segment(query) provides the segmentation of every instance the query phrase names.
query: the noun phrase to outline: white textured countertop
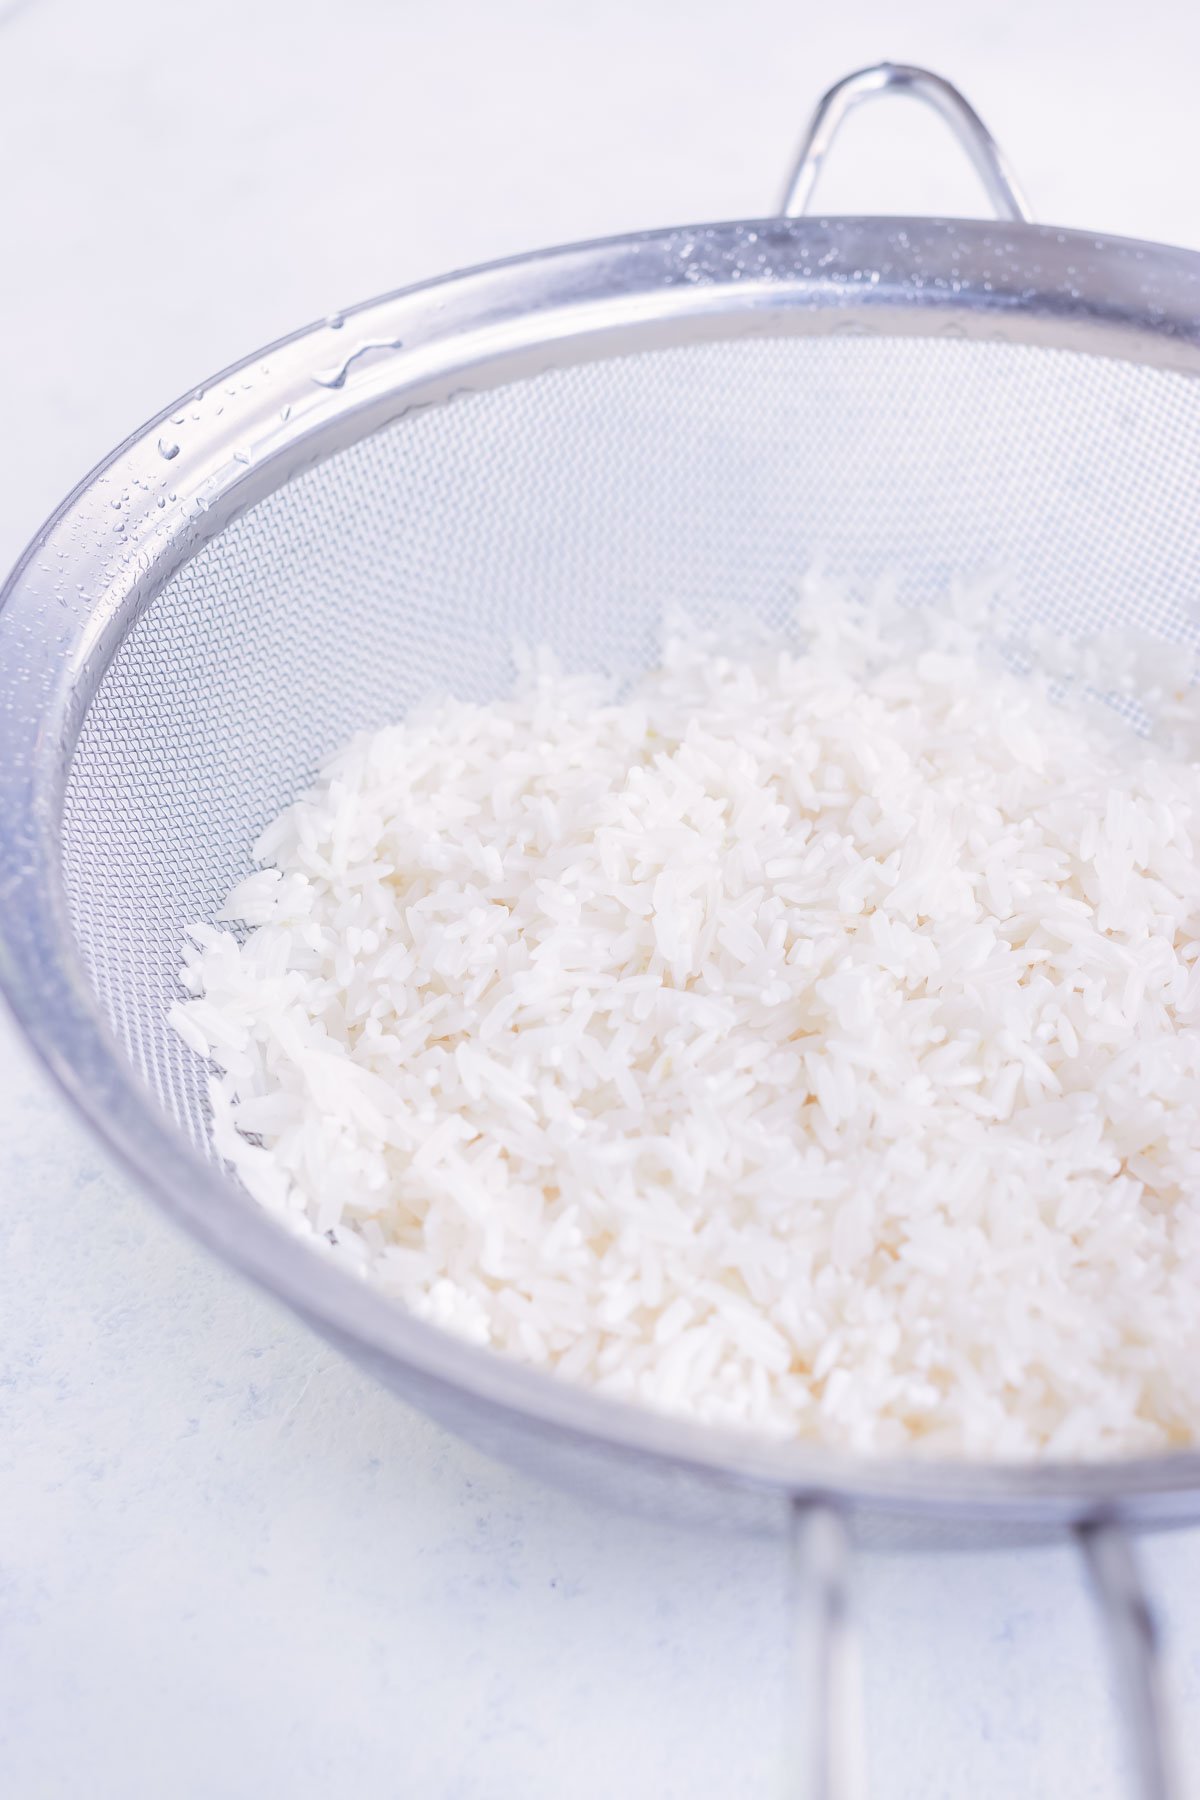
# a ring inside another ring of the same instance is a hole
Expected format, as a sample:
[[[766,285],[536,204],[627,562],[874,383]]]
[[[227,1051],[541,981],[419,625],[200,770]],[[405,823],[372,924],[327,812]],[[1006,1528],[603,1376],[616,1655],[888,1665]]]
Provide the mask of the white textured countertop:
[[[263,1795],[549,1800],[776,1795],[784,1698],[783,1552],[604,1514],[485,1462],[383,1393],[274,1307],[174,1233],[88,1139],[0,1019],[0,1792],[17,1800],[240,1800]],[[1040,217],[1200,246],[1193,70],[1200,65],[1200,14],[1190,5],[858,4],[839,13],[779,0],[571,6],[342,2],[338,5],[0,0],[0,377],[7,445],[0,487],[0,561],[6,564],[75,479],[144,416],[258,343],[341,304],[449,267],[564,238],[769,208],[810,101],[835,76],[882,55],[932,63],[963,85],[1008,150]],[[1072,1556],[1054,1549],[1007,1556],[873,1559],[861,1567],[873,1797],[1119,1796],[1126,1791],[1087,1594]],[[823,193],[827,208],[974,211],[976,190],[933,119],[893,106],[850,125]],[[1162,1600],[1185,1759],[1200,1793],[1200,1532],[1148,1544],[1145,1566]]]

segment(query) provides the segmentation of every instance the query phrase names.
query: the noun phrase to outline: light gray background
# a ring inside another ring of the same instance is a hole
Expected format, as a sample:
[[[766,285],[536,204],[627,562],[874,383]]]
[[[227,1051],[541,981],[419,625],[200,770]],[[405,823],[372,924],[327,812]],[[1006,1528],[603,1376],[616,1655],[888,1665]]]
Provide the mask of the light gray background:
[[[611,1796],[776,1796],[785,1698],[782,1551],[772,1544],[720,1541],[597,1512],[484,1462],[375,1389],[271,1305],[174,1235],[87,1139],[0,1019],[0,1792],[17,1800],[240,1800],[262,1795],[581,1800]],[[0,0],[0,561],[6,564],[77,477],[143,417],[263,340],[358,298],[449,268],[554,240],[768,209],[807,107],[830,79],[880,55],[931,62],[963,85],[1008,149],[1041,217],[1200,246],[1194,70],[1200,65],[1200,13],[1192,4],[956,4],[739,0],[577,5],[154,3],[150,0]],[[1121,1765],[1086,1594],[1071,1556],[1054,1549],[1015,1556],[871,1561],[862,1570],[873,1795],[891,1799],[1119,1796]],[[896,104],[851,122],[822,197],[825,209],[975,211],[977,192],[932,120]],[[1200,1793],[1200,1533],[1148,1545],[1144,1560],[1163,1602],[1186,1761]]]

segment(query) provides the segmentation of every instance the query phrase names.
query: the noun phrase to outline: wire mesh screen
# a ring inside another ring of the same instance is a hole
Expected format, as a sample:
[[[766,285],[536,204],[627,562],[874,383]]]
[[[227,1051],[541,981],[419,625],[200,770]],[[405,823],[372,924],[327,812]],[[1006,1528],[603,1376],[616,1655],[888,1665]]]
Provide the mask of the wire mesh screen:
[[[248,862],[253,836],[306,783],[320,757],[356,729],[390,721],[432,689],[487,699],[509,681],[513,639],[549,643],[568,664],[628,671],[652,661],[664,609],[683,605],[702,623],[741,608],[783,625],[803,574],[814,562],[854,587],[891,574],[911,601],[936,601],[952,577],[1004,572],[1016,607],[1072,633],[1122,622],[1194,644],[1193,602],[1200,576],[1200,389],[1186,377],[1064,352],[943,340],[771,338],[682,347],[565,368],[410,416],[314,467],[236,521],[173,578],[120,647],[88,714],[71,771],[63,824],[66,878],[79,945],[111,1023],[147,1085],[199,1144],[207,1142],[202,1067],[166,1027],[185,922],[210,914]]]

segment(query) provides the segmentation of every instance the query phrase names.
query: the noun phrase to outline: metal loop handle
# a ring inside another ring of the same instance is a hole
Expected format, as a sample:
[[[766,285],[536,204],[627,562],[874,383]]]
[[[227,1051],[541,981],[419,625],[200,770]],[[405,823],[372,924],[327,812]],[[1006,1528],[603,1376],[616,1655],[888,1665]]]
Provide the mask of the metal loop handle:
[[[862,1800],[866,1790],[865,1740],[857,1637],[850,1604],[851,1541],[844,1516],[826,1502],[796,1498],[791,1507],[791,1661],[784,1791],[787,1800]],[[1105,1627],[1129,1757],[1133,1800],[1180,1800],[1163,1688],[1158,1631],[1127,1534],[1115,1522],[1100,1518],[1076,1528]]]
[[[1128,1535],[1111,1520],[1096,1520],[1079,1527],[1078,1534],[1106,1630],[1130,1761],[1130,1770],[1135,1800],[1176,1800],[1179,1793],[1163,1687],[1158,1628],[1139,1575]]]
[[[981,179],[998,218],[1028,222],[1032,217],[1017,181],[1001,151],[977,113],[955,86],[935,73],[916,66],[884,62],[849,75],[828,90],[817,105],[785,189],[780,211],[784,217],[800,216],[807,210],[827,153],[847,114],[860,104],[886,92],[907,94],[932,108],[946,121],[967,153]]]
[[[850,1602],[850,1569],[852,1553],[847,1525],[841,1514],[825,1502],[795,1499],[791,1508],[791,1654],[785,1792],[786,1800],[861,1800],[865,1793],[865,1751],[858,1646]]]

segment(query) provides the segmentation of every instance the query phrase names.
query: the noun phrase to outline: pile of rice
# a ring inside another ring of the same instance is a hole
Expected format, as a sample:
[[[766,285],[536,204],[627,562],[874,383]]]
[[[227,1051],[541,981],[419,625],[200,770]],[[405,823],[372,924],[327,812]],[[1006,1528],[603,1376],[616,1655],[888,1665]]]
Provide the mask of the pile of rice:
[[[785,646],[746,640],[736,651],[677,622],[656,669],[624,692],[526,656],[511,696],[484,707],[444,697],[345,747],[254,846],[260,869],[231,892],[216,925],[192,927],[175,1026],[210,1059],[214,1143],[253,1196],[424,1318],[503,1353],[662,1409],[865,1451],[1068,1457],[1151,1451],[1200,1436],[1200,766],[1181,745],[1138,736],[1108,708],[1060,703],[1044,681],[1012,674],[960,618],[822,604]]]

